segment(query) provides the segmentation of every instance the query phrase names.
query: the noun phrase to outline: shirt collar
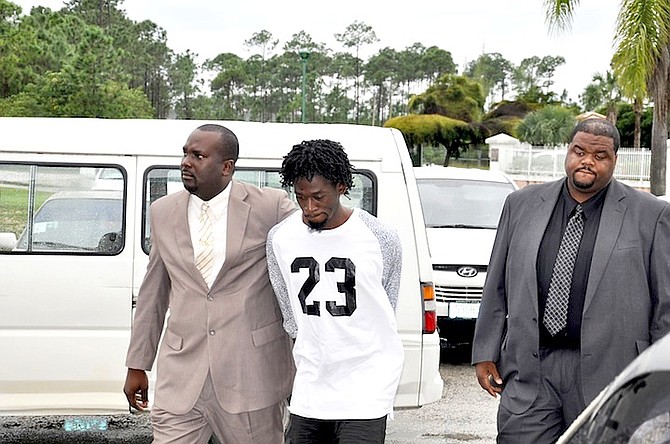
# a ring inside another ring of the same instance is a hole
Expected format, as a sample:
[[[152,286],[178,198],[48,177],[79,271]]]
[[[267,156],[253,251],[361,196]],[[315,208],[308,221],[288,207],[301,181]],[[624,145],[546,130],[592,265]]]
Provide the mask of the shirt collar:
[[[207,202],[210,208],[211,215],[215,220],[219,220],[225,213],[227,209],[230,194],[230,190],[233,182],[231,181],[226,188]],[[195,205],[199,210],[204,202],[204,201],[196,195],[191,194],[191,198]]]
[[[588,219],[593,213],[600,210],[604,201],[607,192],[611,183],[611,180],[607,186],[586,201],[581,203],[584,213],[584,219]],[[565,208],[568,215],[572,215],[575,207],[579,204],[570,194],[567,185],[567,179],[566,177],[561,195],[564,202]]]

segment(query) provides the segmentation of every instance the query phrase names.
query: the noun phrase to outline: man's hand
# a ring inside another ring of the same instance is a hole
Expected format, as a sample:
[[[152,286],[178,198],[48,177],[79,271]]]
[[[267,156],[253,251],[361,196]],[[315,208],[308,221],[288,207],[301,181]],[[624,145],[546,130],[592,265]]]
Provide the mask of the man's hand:
[[[140,411],[142,411],[148,407],[148,389],[149,385],[147,376],[145,370],[131,369],[129,367],[123,390],[125,394],[130,406]]]
[[[503,387],[503,381],[499,374],[497,367],[493,361],[485,361],[475,364],[476,375],[480,386],[492,396],[497,398],[497,395],[502,393]]]

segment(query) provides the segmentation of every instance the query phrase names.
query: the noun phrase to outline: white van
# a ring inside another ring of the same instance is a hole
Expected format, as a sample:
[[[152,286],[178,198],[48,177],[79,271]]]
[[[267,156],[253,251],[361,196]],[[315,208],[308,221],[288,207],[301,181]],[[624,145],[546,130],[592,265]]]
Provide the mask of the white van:
[[[118,120],[47,118],[0,118],[0,357],[0,415],[71,414],[111,414],[129,411],[122,389],[126,373],[124,365],[133,312],[134,301],[145,273],[150,245],[148,210],[151,201],[182,188],[179,169],[183,145],[192,130],[207,122],[164,120]],[[439,372],[439,338],[437,333],[431,265],[418,191],[406,145],[398,130],[356,125],[220,122],[236,133],[241,144],[236,178],[263,186],[280,187],[279,169],[283,158],[293,145],[308,139],[327,138],[342,142],[355,168],[355,185],[345,205],[361,207],[396,227],[403,242],[403,272],[397,309],[398,327],[405,348],[405,366],[395,402],[396,406],[420,406],[440,399],[443,385]]]
[[[519,188],[514,180],[502,172],[469,168],[431,166],[414,169],[422,203],[433,266],[439,331],[443,351],[452,349],[467,350],[472,341],[475,321],[477,317],[489,261],[501,212],[507,195]]]

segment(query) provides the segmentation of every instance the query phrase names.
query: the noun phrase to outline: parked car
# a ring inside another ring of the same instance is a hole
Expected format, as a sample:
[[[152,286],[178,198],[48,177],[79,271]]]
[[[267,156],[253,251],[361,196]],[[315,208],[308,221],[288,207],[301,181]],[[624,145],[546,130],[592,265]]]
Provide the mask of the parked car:
[[[670,335],[666,335],[643,352],[620,373],[599,395],[570,426],[558,441],[558,444],[615,444],[619,443],[638,444],[651,444],[670,443],[670,358]]]
[[[16,251],[48,251],[95,252],[107,254],[117,254],[122,248],[123,196],[121,191],[87,191],[60,191],[50,196],[35,213],[33,224],[28,226],[20,236],[16,245]]]
[[[437,307],[437,321],[442,351],[458,348],[467,347],[471,344],[492,248],[502,208],[508,194],[519,188],[510,177],[501,172],[467,168],[431,166],[414,168],[420,196],[433,266],[433,274]]]

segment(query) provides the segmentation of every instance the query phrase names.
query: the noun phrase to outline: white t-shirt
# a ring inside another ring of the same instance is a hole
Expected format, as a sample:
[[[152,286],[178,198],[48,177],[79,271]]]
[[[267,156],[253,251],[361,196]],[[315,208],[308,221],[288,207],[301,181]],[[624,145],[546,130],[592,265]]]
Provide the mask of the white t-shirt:
[[[318,231],[310,229],[302,220],[302,213],[298,211],[272,229],[268,235],[267,252],[270,277],[284,317],[284,329],[296,339],[293,352],[297,370],[289,408],[291,413],[308,418],[332,420],[345,419],[374,419],[392,413],[394,399],[403,365],[403,347],[397,331],[394,309],[398,297],[401,269],[401,242],[396,232],[365,211],[356,209],[344,224],[334,229]]]

